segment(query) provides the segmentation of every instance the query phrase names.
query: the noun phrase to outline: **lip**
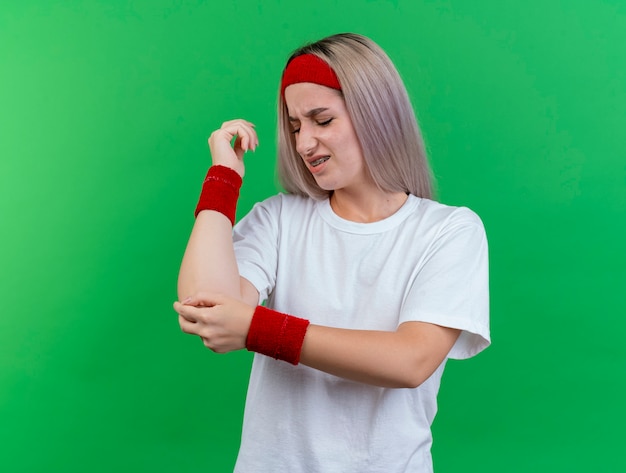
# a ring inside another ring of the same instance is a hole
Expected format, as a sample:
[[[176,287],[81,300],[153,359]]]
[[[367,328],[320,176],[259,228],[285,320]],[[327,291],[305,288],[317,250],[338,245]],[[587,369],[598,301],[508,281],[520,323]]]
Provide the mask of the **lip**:
[[[309,169],[312,174],[317,174],[323,171],[327,164],[330,160],[330,155],[322,154],[320,154],[306,160]],[[314,162],[324,157],[328,157],[329,159],[315,167],[311,164]]]
[[[309,170],[313,174],[318,174],[323,171],[326,166],[330,160],[330,155],[326,154],[319,154],[313,157],[306,160]],[[313,166],[314,162],[322,158],[329,158],[321,164],[316,165],[318,166]]]

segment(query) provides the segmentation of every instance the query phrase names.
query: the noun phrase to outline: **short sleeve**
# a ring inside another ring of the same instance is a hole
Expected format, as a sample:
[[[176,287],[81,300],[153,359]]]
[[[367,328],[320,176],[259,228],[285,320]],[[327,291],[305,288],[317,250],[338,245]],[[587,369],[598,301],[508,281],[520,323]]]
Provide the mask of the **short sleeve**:
[[[490,345],[489,316],[488,248],[483,224],[477,215],[467,208],[458,208],[444,221],[427,249],[423,262],[406,296],[400,315],[400,322],[421,321],[462,330],[461,334],[448,356],[455,359],[465,359],[473,356]]]
[[[240,276],[250,281],[259,293],[259,304],[266,300],[275,286],[278,254],[278,223],[281,206],[280,195],[269,198],[263,202],[255,204],[251,211],[234,226],[233,233],[233,243]]]

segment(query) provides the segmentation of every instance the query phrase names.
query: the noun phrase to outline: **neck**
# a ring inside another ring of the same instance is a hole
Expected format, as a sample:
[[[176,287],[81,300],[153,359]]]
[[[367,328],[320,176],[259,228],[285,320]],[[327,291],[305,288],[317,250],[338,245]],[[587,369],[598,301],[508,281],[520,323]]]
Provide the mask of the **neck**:
[[[385,192],[380,190],[376,191],[358,194],[354,194],[344,190],[340,190],[333,192],[330,198],[330,204],[335,214],[344,219],[359,223],[371,223],[385,219],[397,212],[407,200],[408,196],[402,192]]]

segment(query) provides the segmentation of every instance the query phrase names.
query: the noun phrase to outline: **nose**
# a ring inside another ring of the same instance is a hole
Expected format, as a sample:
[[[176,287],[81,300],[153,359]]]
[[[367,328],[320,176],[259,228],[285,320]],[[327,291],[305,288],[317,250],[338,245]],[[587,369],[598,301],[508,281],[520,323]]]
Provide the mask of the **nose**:
[[[312,127],[311,127],[302,123],[298,132],[295,136],[296,142],[296,149],[298,153],[304,158],[312,155],[315,149],[317,142]]]

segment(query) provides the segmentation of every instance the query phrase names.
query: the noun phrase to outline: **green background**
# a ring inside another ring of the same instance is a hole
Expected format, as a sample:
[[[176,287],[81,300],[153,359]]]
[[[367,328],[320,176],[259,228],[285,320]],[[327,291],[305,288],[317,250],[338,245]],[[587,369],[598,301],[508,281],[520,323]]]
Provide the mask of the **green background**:
[[[209,159],[206,138],[224,120],[242,116],[256,123],[261,146],[250,156],[238,214],[243,215],[253,203],[275,192],[275,104],[279,73],[288,54],[304,42],[337,32],[352,31],[368,35],[386,49],[402,73],[420,119],[443,203],[471,206],[483,219],[490,239],[493,346],[472,361],[449,363],[440,394],[433,452],[437,472],[626,472],[623,426],[626,420],[625,285],[626,156],[626,3],[622,1],[290,1],[32,1],[4,0],[0,5],[0,272],[0,470],[8,472],[229,472],[237,450],[250,355],[244,351],[219,357],[179,330],[173,309],[178,267],[193,220],[193,209]]]

